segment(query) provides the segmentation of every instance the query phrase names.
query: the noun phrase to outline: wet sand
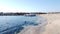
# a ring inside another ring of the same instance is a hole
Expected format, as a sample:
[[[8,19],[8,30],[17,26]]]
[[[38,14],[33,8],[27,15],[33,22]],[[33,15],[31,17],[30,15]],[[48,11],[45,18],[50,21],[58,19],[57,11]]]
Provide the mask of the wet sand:
[[[46,26],[42,27],[38,26],[40,25],[33,27],[34,26],[30,27],[30,26],[27,28],[26,28],[21,32],[18,34],[60,34],[60,14],[43,14],[39,16],[42,16],[47,19],[48,23]]]

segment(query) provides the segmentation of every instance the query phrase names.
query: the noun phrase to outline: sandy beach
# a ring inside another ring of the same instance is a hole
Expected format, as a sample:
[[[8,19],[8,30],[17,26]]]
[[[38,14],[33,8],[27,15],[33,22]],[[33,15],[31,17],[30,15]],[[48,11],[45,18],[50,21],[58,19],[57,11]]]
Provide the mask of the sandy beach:
[[[44,28],[46,28],[44,32],[42,33],[45,34],[60,34],[60,14],[49,14],[45,15],[40,15],[43,16],[46,18],[47,18],[48,22],[47,26]]]
[[[60,14],[43,14],[39,15],[42,16],[47,19],[47,23],[49,23],[43,27],[38,26],[40,25],[33,27],[34,26],[26,28],[21,32],[18,34],[60,34]]]

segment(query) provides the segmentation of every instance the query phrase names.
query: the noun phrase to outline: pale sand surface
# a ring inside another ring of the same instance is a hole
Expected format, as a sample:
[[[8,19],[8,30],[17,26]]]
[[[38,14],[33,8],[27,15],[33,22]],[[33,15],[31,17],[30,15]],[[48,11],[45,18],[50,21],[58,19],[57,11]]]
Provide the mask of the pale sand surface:
[[[44,32],[42,33],[45,34],[60,34],[60,14],[49,14],[45,15],[40,15],[43,16],[46,18],[47,18],[48,22],[47,26],[44,28],[46,28]]]
[[[35,27],[30,27],[26,28],[21,32],[18,34],[60,34],[60,14],[43,14],[39,16],[42,16],[47,19],[48,23],[45,27],[40,27],[39,25]]]

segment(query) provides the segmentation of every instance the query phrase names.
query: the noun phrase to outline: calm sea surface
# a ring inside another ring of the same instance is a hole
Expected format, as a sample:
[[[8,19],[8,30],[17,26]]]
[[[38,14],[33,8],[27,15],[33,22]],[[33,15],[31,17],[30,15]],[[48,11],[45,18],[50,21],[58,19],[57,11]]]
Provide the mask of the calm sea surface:
[[[26,27],[30,25],[35,26],[39,25],[38,24],[37,20],[38,22],[40,20],[42,24],[44,18],[42,17],[36,16],[30,17],[32,16],[0,16],[0,34],[15,34],[15,31],[17,33],[24,29],[23,25],[24,26],[26,26]]]

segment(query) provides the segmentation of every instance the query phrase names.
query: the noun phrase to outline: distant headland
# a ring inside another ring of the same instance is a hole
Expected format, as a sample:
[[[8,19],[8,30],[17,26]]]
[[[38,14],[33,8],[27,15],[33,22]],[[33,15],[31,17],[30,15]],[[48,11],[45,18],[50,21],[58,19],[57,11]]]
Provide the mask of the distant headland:
[[[0,16],[4,16],[5,14],[5,16],[10,15],[8,16],[19,15],[24,15],[29,14],[27,15],[32,14],[46,14],[48,13],[38,12],[30,12],[32,13],[26,12],[18,12],[14,13],[10,12],[8,13],[0,12]]]

